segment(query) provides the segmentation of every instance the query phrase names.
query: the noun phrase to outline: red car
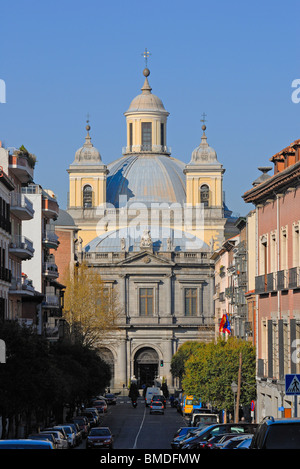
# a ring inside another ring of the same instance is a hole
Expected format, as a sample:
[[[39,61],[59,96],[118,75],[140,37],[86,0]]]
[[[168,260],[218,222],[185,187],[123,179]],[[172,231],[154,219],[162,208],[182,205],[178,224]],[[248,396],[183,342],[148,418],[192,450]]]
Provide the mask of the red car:
[[[107,448],[112,449],[113,447],[113,436],[109,428],[110,427],[96,427],[92,428],[87,438],[86,443],[86,449],[96,449]]]
[[[107,404],[105,400],[97,400],[93,402],[93,407],[95,407],[98,411],[99,413],[103,413],[107,412]]]

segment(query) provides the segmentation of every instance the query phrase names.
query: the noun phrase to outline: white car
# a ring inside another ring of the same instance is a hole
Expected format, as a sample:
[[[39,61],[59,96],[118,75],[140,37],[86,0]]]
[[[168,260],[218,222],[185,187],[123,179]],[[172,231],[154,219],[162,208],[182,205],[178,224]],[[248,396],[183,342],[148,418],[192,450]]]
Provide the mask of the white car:
[[[50,430],[48,431],[42,431],[39,433],[44,434],[49,434],[49,433],[53,434],[56,441],[57,447],[57,449],[67,449],[69,448],[69,444],[67,438],[58,430]]]
[[[76,436],[74,431],[73,428],[67,425],[58,425],[53,427],[53,429],[55,429],[59,430],[62,428],[64,431],[66,433],[69,446],[69,447],[74,448],[76,445]]]

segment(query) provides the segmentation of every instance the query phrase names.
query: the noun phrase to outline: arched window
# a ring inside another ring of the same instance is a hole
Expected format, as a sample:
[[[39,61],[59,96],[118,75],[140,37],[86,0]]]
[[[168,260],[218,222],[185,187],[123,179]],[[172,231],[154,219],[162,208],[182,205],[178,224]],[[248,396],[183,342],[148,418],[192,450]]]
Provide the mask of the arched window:
[[[204,207],[208,207],[209,205],[209,186],[205,184],[203,184],[200,189],[200,202],[204,204]]]
[[[93,191],[91,186],[89,185],[85,185],[83,189],[83,207],[86,208],[90,208],[92,207]]]

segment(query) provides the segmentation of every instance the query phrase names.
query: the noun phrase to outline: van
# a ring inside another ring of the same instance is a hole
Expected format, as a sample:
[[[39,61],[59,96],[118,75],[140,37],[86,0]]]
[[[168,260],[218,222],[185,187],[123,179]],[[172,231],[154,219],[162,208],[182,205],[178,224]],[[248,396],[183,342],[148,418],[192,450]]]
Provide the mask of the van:
[[[188,395],[183,397],[183,405],[182,409],[183,415],[190,415],[194,409],[198,409],[201,408],[201,400],[198,398],[196,398],[192,395]]]
[[[199,425],[204,423],[206,424],[210,424],[219,423],[219,416],[217,413],[213,413],[210,409],[197,409],[192,412],[190,422],[191,426],[199,426]]]
[[[148,406],[150,405],[153,395],[162,395],[162,392],[160,388],[156,387],[148,387],[146,391],[145,400],[145,405]]]

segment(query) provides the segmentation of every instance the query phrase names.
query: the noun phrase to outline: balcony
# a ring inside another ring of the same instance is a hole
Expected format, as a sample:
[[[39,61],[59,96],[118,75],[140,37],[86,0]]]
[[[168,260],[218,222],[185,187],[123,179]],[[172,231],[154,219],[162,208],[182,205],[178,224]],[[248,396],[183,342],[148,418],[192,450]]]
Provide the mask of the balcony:
[[[48,197],[43,196],[42,205],[43,213],[46,218],[55,220],[58,218],[59,212],[59,207],[57,202],[56,199]]]
[[[46,228],[43,234],[43,242],[44,246],[48,248],[57,249],[59,244],[59,239],[55,232],[55,230],[54,226],[48,225],[46,225]]]
[[[255,293],[258,294],[262,294],[267,292],[267,280],[266,275],[262,275],[255,277]]]
[[[61,298],[54,294],[52,295],[48,295],[46,294],[44,302],[42,304],[43,308],[52,309],[57,309],[57,310],[61,308],[60,299]]]
[[[288,271],[286,270],[282,270],[277,272],[277,290],[284,290],[288,289]]]
[[[13,277],[11,281],[11,285],[9,289],[9,294],[24,296],[34,296],[35,292],[35,290],[32,284],[32,280],[31,280],[24,276],[22,276],[22,278],[17,277]]]
[[[43,274],[46,278],[53,279],[58,278],[59,274],[57,265],[55,263],[55,259],[53,255],[49,255],[47,260],[43,265]]]
[[[299,267],[295,267],[290,269],[289,270],[289,288],[292,289],[300,288],[300,269]]]
[[[22,220],[29,220],[33,218],[34,214],[33,204],[31,202],[24,194],[16,192],[12,192],[11,195],[10,208],[10,212],[17,217]]]
[[[154,145],[148,144],[150,145],[137,145],[127,146],[122,148],[122,154],[125,155],[135,153],[150,153],[165,154],[170,155],[171,153],[171,148],[166,146],[160,145]]]
[[[34,250],[32,241],[25,237],[20,235],[14,235],[11,242],[9,246],[9,253],[23,260],[27,260],[32,258],[34,254]]]
[[[9,171],[15,175],[21,182],[22,183],[28,183],[32,181],[33,179],[34,169],[30,166],[29,161],[27,157],[23,155],[13,154],[14,155],[9,155]]]

